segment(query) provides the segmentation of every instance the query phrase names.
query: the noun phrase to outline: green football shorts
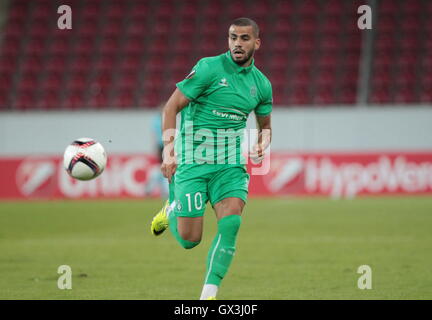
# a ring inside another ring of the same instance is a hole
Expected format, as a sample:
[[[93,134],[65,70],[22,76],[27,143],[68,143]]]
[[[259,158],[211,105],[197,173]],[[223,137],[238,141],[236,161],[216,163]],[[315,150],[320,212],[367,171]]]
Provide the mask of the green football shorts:
[[[170,197],[169,201],[171,205],[175,200],[174,210],[175,216],[188,217],[198,217],[203,216],[208,200],[212,206],[225,198],[232,197],[241,198],[245,203],[247,199],[249,181],[250,177],[244,165],[212,164],[186,164],[178,166],[169,186],[170,192]]]

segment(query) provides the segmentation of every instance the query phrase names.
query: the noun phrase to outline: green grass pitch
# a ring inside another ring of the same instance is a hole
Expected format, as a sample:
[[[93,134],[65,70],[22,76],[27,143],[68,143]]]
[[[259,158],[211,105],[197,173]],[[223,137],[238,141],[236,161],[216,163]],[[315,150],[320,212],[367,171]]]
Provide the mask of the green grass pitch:
[[[219,291],[218,299],[432,299],[432,199],[428,197],[393,197],[389,198],[361,198],[353,200],[332,200],[320,198],[292,199],[288,198],[250,199],[245,209],[234,261]],[[185,250],[179,246],[169,232],[157,238],[149,233],[149,224],[153,215],[162,206],[162,200],[129,201],[64,201],[42,202],[0,202],[0,299],[198,299],[201,291],[208,248],[215,233],[216,220],[211,208],[207,210],[202,244],[191,250]],[[57,267],[68,264],[72,269],[72,290],[57,289]],[[356,272],[360,265],[369,265],[372,270],[372,290],[360,290],[356,284],[361,275]]]

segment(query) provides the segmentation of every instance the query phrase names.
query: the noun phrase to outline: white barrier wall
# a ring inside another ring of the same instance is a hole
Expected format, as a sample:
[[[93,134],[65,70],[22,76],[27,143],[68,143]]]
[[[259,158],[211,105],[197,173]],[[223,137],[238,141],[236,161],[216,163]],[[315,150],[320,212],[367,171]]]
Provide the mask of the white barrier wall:
[[[276,110],[272,118],[275,135],[273,148],[279,150],[290,149],[310,152],[319,151],[384,151],[432,150],[432,106],[426,107],[390,107],[376,106],[378,107],[348,108],[307,108],[284,110]]]
[[[272,151],[302,151],[306,152],[323,151],[409,151],[432,150],[432,107],[383,107],[361,108],[275,108],[272,116],[273,134]],[[78,112],[46,112],[0,113],[0,156],[19,156],[31,154],[54,155],[62,154],[67,144],[78,137],[91,137],[101,142],[109,153],[142,153],[153,152],[155,145],[152,120],[155,111],[111,111],[99,112],[82,111]],[[253,116],[249,118],[248,126],[254,129],[255,125]]]

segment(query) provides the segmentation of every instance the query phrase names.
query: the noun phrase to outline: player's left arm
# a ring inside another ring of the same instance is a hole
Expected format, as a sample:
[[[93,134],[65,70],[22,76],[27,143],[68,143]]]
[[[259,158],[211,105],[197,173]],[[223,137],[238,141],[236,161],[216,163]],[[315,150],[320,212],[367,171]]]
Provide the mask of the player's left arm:
[[[251,151],[250,157],[256,162],[260,162],[264,159],[265,151],[270,145],[272,137],[271,118],[271,114],[273,105],[272,88],[271,84],[268,80],[262,87],[263,91],[261,103],[254,109],[257,123],[258,133],[258,141],[254,146]]]
[[[251,151],[250,156],[255,162],[261,162],[265,155],[265,151],[270,145],[272,136],[271,119],[271,114],[263,116],[256,115],[256,119],[258,132],[258,138],[257,142],[253,147]]]
[[[259,133],[258,138],[258,143],[261,147],[263,150],[267,149],[271,142],[272,135],[271,120],[271,114],[270,114],[266,116],[256,116],[257,121],[258,133]]]

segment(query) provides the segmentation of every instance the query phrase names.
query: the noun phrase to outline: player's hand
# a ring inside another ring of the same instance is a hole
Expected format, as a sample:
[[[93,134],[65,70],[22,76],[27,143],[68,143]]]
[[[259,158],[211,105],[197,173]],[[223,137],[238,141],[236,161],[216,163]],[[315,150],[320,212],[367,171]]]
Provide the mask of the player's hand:
[[[252,147],[252,150],[249,151],[249,157],[254,164],[260,164],[264,158],[265,156],[265,151],[260,144],[257,144]]]
[[[172,177],[176,171],[177,165],[175,162],[169,163],[167,163],[163,162],[161,166],[161,170],[164,177],[167,178],[169,183],[171,183]]]

